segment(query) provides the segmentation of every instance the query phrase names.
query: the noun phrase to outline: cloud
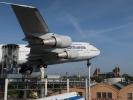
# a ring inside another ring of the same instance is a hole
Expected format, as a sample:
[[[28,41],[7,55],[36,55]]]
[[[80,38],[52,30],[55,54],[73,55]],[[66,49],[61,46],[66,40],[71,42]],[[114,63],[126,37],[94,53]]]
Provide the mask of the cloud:
[[[113,31],[120,30],[120,29],[128,27],[128,26],[133,24],[133,22],[130,22],[128,23],[114,27],[110,28],[97,31],[89,31],[92,32],[95,34],[99,34],[108,33]]]
[[[107,41],[114,44],[114,43],[120,45],[123,43],[127,43],[129,42],[125,40],[128,38],[128,39],[132,37],[132,32],[133,32],[132,28],[131,30],[128,30],[132,27],[133,23],[133,22],[128,22],[128,23],[113,27],[99,30],[93,30],[95,29],[91,30],[84,30],[83,34],[87,36],[84,38],[81,39],[85,39],[86,37],[91,38],[99,41],[103,41],[103,42]]]
[[[67,17],[67,18],[71,24],[72,26],[73,24],[73,26],[77,32],[80,38],[78,38],[78,41],[85,41],[89,42],[88,41],[92,44],[96,46],[98,46],[99,49],[100,47],[103,53],[100,55],[105,56],[107,54],[109,56],[107,53],[109,53],[109,52],[113,54],[114,52],[118,52],[119,51],[114,49],[122,48],[120,49],[124,48],[128,48],[128,50],[133,49],[129,43],[125,41],[123,41],[126,36],[127,37],[128,37],[127,32],[120,32],[124,30],[125,30],[131,26],[132,26],[133,22],[128,22],[124,24],[119,25],[104,29],[96,30],[98,29],[94,30],[95,29],[91,30],[88,29],[87,31],[86,29],[84,30],[81,26],[81,24],[80,24],[78,19],[74,16],[71,14],[66,13]],[[113,58],[111,57],[109,57],[109,60]],[[124,33],[123,36],[122,35],[122,33]],[[130,36],[132,36],[131,33]],[[107,49],[109,50],[107,51],[106,51]],[[112,33],[112,37],[111,35]],[[116,35],[117,33],[117,37]],[[124,38],[122,39],[120,38]],[[109,49],[107,48],[111,48]]]
[[[119,33],[116,32],[120,30],[120,31],[124,29],[130,27],[128,26],[132,26],[133,22],[128,22],[124,24],[119,25],[117,26],[104,29],[96,30],[98,29],[89,30],[91,29],[86,30],[86,28],[84,31],[79,22],[80,21],[81,23],[81,20],[76,18],[76,17],[69,13],[66,13],[67,17],[67,18],[71,24],[72,26],[73,24],[73,26],[79,35],[80,36],[79,40],[81,41],[84,40],[88,40],[88,37],[97,38],[99,39],[100,38],[103,40],[111,42],[115,43],[114,42],[119,45],[119,43],[117,42],[120,42],[116,40],[118,39],[115,40],[114,36],[112,37],[110,37],[111,34],[115,34],[114,35],[116,34],[118,34],[122,35]],[[127,35],[126,33],[125,35]]]
[[[67,13],[67,16],[69,20],[76,30],[78,34],[79,32],[79,35],[82,37],[80,38],[85,38],[86,36],[84,33],[84,32],[81,27],[80,24],[79,24],[77,19],[73,16]]]

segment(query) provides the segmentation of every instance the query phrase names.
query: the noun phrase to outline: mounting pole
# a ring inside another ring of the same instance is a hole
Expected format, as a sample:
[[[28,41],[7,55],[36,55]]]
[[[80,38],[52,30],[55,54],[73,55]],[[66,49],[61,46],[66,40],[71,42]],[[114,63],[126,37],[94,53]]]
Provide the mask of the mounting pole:
[[[6,77],[5,82],[5,89],[4,96],[4,100],[7,100],[8,88],[8,79]]]
[[[85,81],[86,87],[85,85],[86,90],[85,88],[86,92],[86,96],[85,94],[86,97],[86,100],[88,100],[88,82],[87,77]]]
[[[67,93],[69,93],[69,79],[67,79]]]
[[[46,77],[45,80],[45,98],[47,96],[48,92],[47,88],[49,87],[47,87],[48,81]]]
[[[89,82],[88,80],[89,83],[88,85],[89,87],[89,91],[88,89],[89,95],[89,100],[91,100],[91,82],[90,73],[90,69],[91,67],[90,66],[91,64],[89,60],[87,60],[87,65],[89,74],[88,77]]]
[[[41,72],[41,98],[43,98],[44,97],[44,95],[46,92],[44,92],[44,81],[46,81],[44,80],[44,75],[45,75],[45,69],[43,65],[40,65],[40,72]],[[46,84],[46,83],[45,83]],[[46,86],[46,85],[45,85]]]

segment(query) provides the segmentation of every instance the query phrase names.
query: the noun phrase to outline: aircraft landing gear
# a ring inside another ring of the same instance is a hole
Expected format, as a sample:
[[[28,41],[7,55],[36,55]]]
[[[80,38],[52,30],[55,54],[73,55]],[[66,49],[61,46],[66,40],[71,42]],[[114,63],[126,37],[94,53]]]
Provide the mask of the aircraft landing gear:
[[[27,75],[30,75],[31,74],[33,70],[32,66],[26,64],[22,64],[24,65],[21,65],[21,70],[20,68],[19,73]]]

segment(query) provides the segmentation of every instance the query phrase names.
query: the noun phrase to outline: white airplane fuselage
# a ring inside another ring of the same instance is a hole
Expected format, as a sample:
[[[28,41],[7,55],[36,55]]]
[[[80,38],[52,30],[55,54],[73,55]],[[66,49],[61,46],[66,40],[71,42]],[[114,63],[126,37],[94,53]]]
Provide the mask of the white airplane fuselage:
[[[82,42],[73,42],[71,38],[71,37],[64,35],[56,34],[50,31],[47,24],[46,23],[41,15],[39,11],[36,7],[24,5],[8,3],[3,3],[6,4],[11,5],[11,7],[16,16],[17,19],[25,35],[25,36],[24,40],[28,42],[28,45],[20,44],[18,50],[17,55],[10,50],[11,47],[8,48],[9,45],[4,47],[2,46],[4,45],[0,45],[0,62],[4,62],[5,64],[8,62],[14,63],[17,62],[18,64],[37,65],[47,65],[63,63],[67,62],[71,62],[87,60],[87,61],[99,55],[100,54],[100,50],[88,43]],[[5,51],[3,54],[4,56],[2,57],[2,53],[5,49]],[[4,58],[5,62],[1,60],[3,60],[2,58]],[[8,53],[9,54],[5,55],[4,54]],[[15,58],[16,56],[17,60]]]
[[[73,42],[69,47],[65,48],[59,48],[55,50],[52,51],[52,48],[51,51],[54,52],[55,52],[59,54],[58,56],[61,58],[58,60],[56,60],[52,63],[49,64],[55,64],[69,62],[80,61],[90,59],[95,57],[99,55],[100,54],[100,50],[95,47],[94,46],[89,44],[90,43],[80,42]],[[26,46],[28,45],[24,44],[19,44],[18,60],[18,64],[22,64],[28,61],[27,59],[29,54],[30,54],[30,48]],[[74,57],[72,58],[66,58],[64,57],[62,52],[65,52],[63,51],[68,51],[66,52],[72,51],[73,54],[74,52]],[[3,44],[1,44],[0,47],[0,63],[2,60],[2,48]],[[50,50],[49,48],[48,51]]]

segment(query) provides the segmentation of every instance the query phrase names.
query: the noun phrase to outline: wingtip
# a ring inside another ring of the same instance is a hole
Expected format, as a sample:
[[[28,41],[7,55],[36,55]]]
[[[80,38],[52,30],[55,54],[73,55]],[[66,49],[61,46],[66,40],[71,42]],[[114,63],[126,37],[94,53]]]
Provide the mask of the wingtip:
[[[12,3],[4,2],[0,2],[0,4],[10,4]]]
[[[36,8],[37,7],[27,5],[23,5],[14,3],[4,2],[0,2],[0,4],[4,4],[17,6],[24,7],[32,8]]]

